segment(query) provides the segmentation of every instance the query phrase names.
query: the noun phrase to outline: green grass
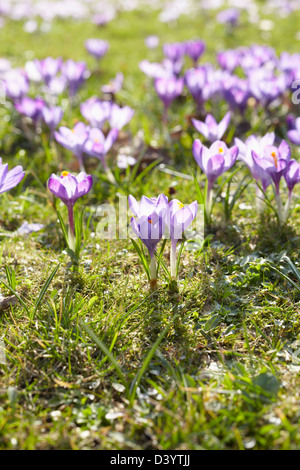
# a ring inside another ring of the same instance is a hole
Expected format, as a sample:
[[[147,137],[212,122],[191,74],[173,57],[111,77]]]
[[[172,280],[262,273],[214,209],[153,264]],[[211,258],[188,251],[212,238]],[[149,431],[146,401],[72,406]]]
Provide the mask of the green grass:
[[[98,205],[105,202],[118,204],[118,195],[173,195],[186,204],[198,197],[192,181],[165,173],[156,166],[142,179],[115,188],[102,180],[101,170],[88,160],[86,169],[94,174],[93,190],[77,205],[85,208],[85,223],[91,215],[77,272],[72,271],[63,238],[46,184],[49,174],[66,169],[77,172],[76,164],[69,152],[58,146],[44,147],[40,136],[28,141],[21,131],[21,120],[13,110],[3,105],[0,109],[1,157],[11,167],[20,162],[26,170],[26,179],[15,189],[1,196],[1,293],[10,295],[14,290],[20,299],[15,306],[0,312],[0,338],[5,346],[6,364],[0,364],[0,449],[15,449],[296,449],[300,449],[299,408],[299,281],[288,263],[281,259],[285,252],[298,267],[299,249],[299,188],[296,188],[292,215],[287,226],[279,230],[273,213],[267,208],[262,219],[256,215],[253,183],[247,188],[234,208],[231,221],[225,224],[222,219],[222,197],[217,203],[204,249],[184,252],[179,273],[179,293],[169,292],[161,271],[158,292],[150,293],[147,279],[130,240],[98,241],[94,236],[98,219],[95,214]],[[124,88],[118,96],[118,102],[134,106],[136,113],[123,137],[130,146],[138,129],[143,129],[147,163],[162,155],[168,167],[204,181],[194,161],[191,150],[192,140],[198,136],[189,125],[186,116],[195,113],[194,102],[188,97],[171,107],[170,130],[179,124],[181,133],[166,142],[161,131],[161,105],[144,75],[138,70],[138,62],[144,58],[160,60],[163,54],[145,49],[144,38],[149,34],[158,34],[163,42],[202,37],[208,46],[204,61],[215,60],[215,53],[224,48],[266,42],[278,50],[297,51],[300,43],[294,40],[299,24],[299,12],[285,19],[272,18],[276,26],[267,36],[256,25],[245,22],[229,36],[221,25],[216,25],[211,14],[182,17],[174,27],[159,23],[155,12],[126,12],[102,30],[89,23],[56,22],[49,34],[26,34],[19,23],[8,22],[0,31],[0,55],[7,57],[18,67],[28,59],[50,55],[85,60],[92,70],[95,65],[84,49],[84,40],[92,36],[108,39],[112,48],[101,63],[101,73],[94,73],[79,93],[79,102],[99,93],[100,87],[120,70],[125,74]],[[24,220],[46,224],[46,229],[26,237],[12,235]],[[263,133],[274,127],[280,136],[281,126],[262,117],[256,132]],[[81,118],[78,103],[63,120],[67,126]],[[242,166],[232,184],[235,190],[246,172]],[[223,105],[213,113],[219,118],[227,109]],[[168,265],[169,248],[167,244],[164,260]],[[241,119],[236,116],[234,125],[241,126]],[[111,154],[112,162],[117,154],[115,149]],[[59,204],[59,208],[65,216],[65,208]]]

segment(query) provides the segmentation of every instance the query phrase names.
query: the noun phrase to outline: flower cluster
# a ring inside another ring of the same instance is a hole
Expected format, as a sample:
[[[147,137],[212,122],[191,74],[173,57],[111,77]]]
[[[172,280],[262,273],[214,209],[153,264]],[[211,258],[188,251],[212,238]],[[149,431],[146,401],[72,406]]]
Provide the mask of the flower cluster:
[[[131,226],[134,233],[144,244],[148,250],[150,258],[150,283],[152,287],[156,287],[157,283],[157,273],[155,252],[158,242],[165,236],[171,238],[171,255],[170,259],[171,269],[171,278],[176,278],[176,264],[177,259],[176,252],[176,248],[178,241],[182,239],[185,231],[190,225],[196,217],[198,206],[197,200],[185,207],[179,200],[172,200],[168,203],[168,198],[162,194],[160,196],[151,198],[143,196],[139,204],[134,197],[130,195],[128,199],[130,209],[134,215],[131,219]]]

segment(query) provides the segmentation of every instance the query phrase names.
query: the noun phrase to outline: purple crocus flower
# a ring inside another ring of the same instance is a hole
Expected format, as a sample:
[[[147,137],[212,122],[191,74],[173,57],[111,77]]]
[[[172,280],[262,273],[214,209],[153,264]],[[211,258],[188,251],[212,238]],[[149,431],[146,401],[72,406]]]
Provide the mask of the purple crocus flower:
[[[154,83],[156,92],[157,92],[158,96],[164,105],[164,120],[166,123],[167,117],[167,112],[170,105],[174,99],[181,95],[183,90],[184,82],[182,78],[177,79],[175,76],[170,78],[160,78],[156,79]]]
[[[86,50],[97,59],[99,60],[100,59],[106,54],[109,49],[109,44],[107,41],[99,39],[93,39],[95,38],[86,40],[85,45]]]
[[[91,128],[88,133],[88,137],[84,145],[84,152],[90,156],[94,157],[100,160],[102,164],[106,171],[108,170],[107,163],[106,165],[105,157],[108,152],[114,143],[117,139],[119,133],[117,129],[111,129],[106,138],[103,133],[100,129],[96,128]]]
[[[254,161],[258,168],[269,175],[272,179],[274,183],[276,195],[279,195],[279,188],[280,180],[286,171],[288,162],[290,161],[291,151],[289,145],[283,140],[278,148],[273,145],[268,145],[264,147],[263,152],[259,155],[254,151],[252,149],[252,156]]]
[[[227,9],[222,11],[218,14],[216,18],[219,23],[223,24],[227,24],[231,26],[236,26],[239,20],[240,16],[241,13],[239,9],[235,8],[229,8]]]
[[[145,196],[142,197],[139,204],[134,197],[130,195],[128,199],[130,209],[134,215],[131,219],[131,226],[134,233],[138,236],[148,249],[150,257],[150,284],[152,288],[155,288],[157,284],[156,261],[154,253],[158,242],[162,239],[165,229],[166,221],[166,217],[168,209],[168,198],[162,194],[157,198],[149,198]]]
[[[52,137],[55,130],[61,121],[63,116],[63,109],[58,106],[50,107],[44,106],[42,109],[42,116],[43,120],[50,130],[50,137]]]
[[[16,230],[16,234],[22,236],[31,234],[31,233],[39,231],[45,227],[45,225],[37,223],[30,223],[26,221]]]
[[[252,156],[256,166],[256,170],[260,179],[262,180],[266,177],[263,175],[269,175],[273,181],[275,197],[277,204],[277,212],[279,224],[283,224],[286,220],[288,209],[290,202],[290,196],[284,211],[283,208],[279,190],[281,177],[285,175],[289,168],[291,152],[290,148],[287,143],[283,140],[278,148],[273,145],[266,145],[261,153],[259,154],[252,150]],[[290,177],[292,178],[293,169],[291,169]],[[265,191],[264,185],[263,190]]]
[[[232,110],[239,109],[240,113],[244,113],[245,109],[246,109],[248,100],[250,96],[249,83],[247,79],[242,79],[236,76],[229,76],[224,80],[223,85],[223,94],[225,99],[229,105]]]
[[[87,141],[89,134],[89,129],[83,122],[78,122],[72,130],[66,127],[62,126],[58,129],[60,130],[54,132],[54,136],[57,142],[64,147],[72,151],[78,160],[81,169],[84,169],[83,162],[83,153],[85,142]]]
[[[19,165],[8,171],[8,164],[3,164],[2,162],[2,158],[0,158],[0,194],[1,194],[8,191],[16,186],[23,178],[25,174],[23,170],[22,166]]]
[[[128,106],[120,107],[115,103],[113,103],[110,110],[110,115],[108,121],[111,128],[114,128],[120,130],[126,125],[129,123],[133,116],[135,111],[130,107]]]
[[[211,188],[216,179],[222,174],[231,168],[234,164],[237,158],[238,154],[238,146],[233,146],[232,148],[228,149],[225,143],[219,140],[216,141],[208,148],[203,145],[199,139],[196,139],[193,144],[193,154],[196,161],[202,170],[206,175],[209,183],[208,187]]]
[[[80,173],[76,176],[72,176],[68,171],[63,171],[60,177],[54,174],[51,175],[48,181],[48,189],[67,206],[69,221],[69,240],[70,246],[74,251],[75,241],[74,213],[73,211],[74,205],[79,198],[87,194],[91,189],[93,181],[91,175],[87,175],[84,171]]]
[[[225,143],[219,140],[216,141],[208,148],[203,145],[199,139],[195,139],[192,149],[195,160],[207,177],[207,187],[206,212],[209,222],[212,206],[212,191],[213,185],[217,178],[233,166],[238,156],[238,146],[233,146],[232,148],[228,149]]]
[[[198,40],[193,40],[191,41],[187,41],[184,43],[185,49],[185,54],[189,56],[193,61],[195,66],[196,66],[199,59],[203,54],[205,50],[205,45],[204,41]]]
[[[84,81],[86,77],[87,71],[85,62],[77,62],[71,59],[70,59],[63,63],[61,69],[63,76],[67,79],[68,83],[70,96],[74,97],[77,91]]]
[[[174,74],[173,69],[167,68],[166,69],[165,63],[153,63],[146,59],[145,59],[140,62],[139,63],[139,67],[142,72],[149,77],[154,78],[162,78],[162,77],[166,78],[173,77]]]
[[[284,223],[285,223],[288,217],[292,198],[292,192],[294,188],[295,185],[300,182],[300,163],[295,160],[292,159],[288,162],[287,167],[284,176],[289,192],[288,198],[286,202],[283,214],[282,221]]]
[[[171,278],[176,278],[176,263],[177,265],[176,249],[178,241],[182,238],[184,232],[188,227],[192,223],[196,216],[198,208],[198,204],[196,200],[187,206],[184,206],[179,200],[175,199],[169,202],[167,218],[167,224],[169,229],[171,241],[171,253],[170,257],[171,273]]]
[[[281,96],[287,88],[286,75],[275,76],[272,71],[269,71],[262,68],[250,71],[248,76],[249,82],[249,89],[250,93],[264,108],[268,106],[275,100]]]
[[[217,55],[217,59],[221,67],[226,70],[230,72],[231,72],[236,68],[239,66],[240,55],[239,54],[237,50],[227,50],[222,52],[221,52]]]
[[[59,75],[52,78],[51,78],[47,84],[46,88],[46,92],[50,94],[50,95],[57,96],[63,93],[66,88],[68,84],[68,80],[63,75]]]
[[[81,113],[84,117],[86,119],[90,122],[91,126],[94,127],[102,128],[105,122],[109,119],[111,112],[112,103],[109,101],[102,101],[95,97],[91,97],[80,105],[80,109]]]
[[[3,80],[4,88],[7,97],[13,101],[19,100],[26,95],[29,89],[29,85],[28,81],[26,77],[22,71],[15,70],[11,70],[5,75],[5,79]]]
[[[240,140],[241,139],[235,138],[234,140],[239,149],[239,154],[238,159],[243,161],[248,167],[253,177],[257,182],[261,182],[264,192],[267,188],[271,183],[271,178],[269,174],[261,170],[261,166],[257,165],[253,158],[252,154],[253,150],[258,156],[262,155],[264,148],[269,145],[273,145],[275,140],[275,136],[274,132],[265,134],[262,138],[258,138],[253,135],[247,138],[245,143]]]
[[[192,122],[197,131],[201,133],[206,139],[212,143],[217,140],[220,140],[223,136],[229,124],[231,117],[231,113],[228,111],[218,125],[214,117],[210,114],[206,115],[205,122],[202,122],[193,118]]]
[[[40,119],[42,114],[42,110],[45,105],[44,101],[40,98],[32,98],[24,96],[20,101],[19,101],[15,103],[15,107],[19,113],[20,113],[32,119],[35,123]]]
[[[291,129],[287,131],[287,135],[290,140],[293,144],[300,145],[300,117],[299,117],[295,119],[294,120],[293,124],[291,121]]]
[[[193,98],[197,104],[198,108],[202,108],[204,102],[208,100],[210,96],[211,87],[209,85],[209,74],[212,73],[212,69],[210,65],[203,65],[205,66],[200,66],[196,68],[188,69],[185,73],[184,79],[187,87]]]
[[[289,194],[291,194],[295,185],[299,182],[300,182],[300,164],[296,160],[292,159],[288,162],[286,171],[284,177],[286,181],[289,192]]]
[[[46,84],[48,84],[51,79],[55,77],[60,70],[62,65],[62,58],[56,58],[48,57],[42,60],[37,60],[37,58],[34,62],[38,71],[39,71],[40,75]]]
[[[163,51],[166,58],[175,63],[176,62],[182,58],[185,52],[185,44],[180,42],[176,42],[174,43],[165,43],[163,46]]]
[[[115,78],[109,82],[109,84],[102,86],[101,91],[104,93],[114,95],[120,91],[122,87],[123,83],[124,77],[123,73],[119,72],[120,73],[117,73]]]

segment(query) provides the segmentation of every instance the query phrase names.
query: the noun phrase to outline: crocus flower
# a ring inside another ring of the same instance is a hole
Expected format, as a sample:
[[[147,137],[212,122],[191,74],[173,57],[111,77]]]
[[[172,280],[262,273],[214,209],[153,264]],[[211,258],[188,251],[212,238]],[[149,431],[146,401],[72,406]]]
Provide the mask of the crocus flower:
[[[45,105],[44,101],[40,98],[32,98],[24,96],[20,101],[19,101],[15,103],[15,107],[19,113],[20,113],[32,119],[35,123],[40,119],[42,114],[42,110]]]
[[[98,60],[104,56],[107,52],[109,48],[109,44],[107,41],[99,39],[93,39],[95,38],[86,40],[85,45],[86,50]]]
[[[287,88],[286,76],[282,74],[279,76],[275,76],[272,72],[261,69],[252,70],[248,75],[249,83],[249,92],[264,108],[268,107],[271,103],[281,96]]]
[[[285,180],[289,191],[288,199],[287,199],[283,215],[283,223],[285,223],[288,217],[291,202],[292,196],[292,192],[294,188],[295,185],[299,182],[300,182],[300,163],[295,160],[292,159],[288,162],[286,171],[284,175]]]
[[[229,8],[227,9],[222,11],[218,14],[216,18],[219,23],[223,24],[227,24],[231,26],[236,26],[239,20],[241,14],[239,9],[235,8]]]
[[[238,146],[233,146],[232,148],[228,149],[225,143],[219,140],[215,141],[209,148],[205,147],[200,141],[199,139],[196,139],[193,144],[193,154],[196,161],[202,170],[206,175],[208,179],[209,184],[209,188],[211,188],[216,179],[222,174],[230,169],[234,164],[237,158],[238,154]]]
[[[15,70],[13,69],[6,74],[3,81],[5,93],[6,93],[6,97],[14,101],[19,100],[26,95],[29,89],[29,85],[28,81],[26,77],[22,71]]]
[[[42,109],[42,116],[43,120],[50,130],[50,136],[52,137],[53,134],[58,125],[61,121],[63,116],[63,109],[58,106],[50,107],[44,106]]]
[[[261,156],[265,147],[269,145],[273,145],[275,140],[275,134],[273,132],[265,134],[263,137],[258,138],[253,135],[247,138],[245,143],[237,138],[234,139],[235,145],[237,145],[239,149],[238,159],[243,161],[248,167],[253,177],[257,182],[262,184],[263,191],[265,192],[267,188],[271,183],[271,178],[269,174],[262,170],[260,166],[256,164],[253,158],[252,154],[253,150],[257,156]],[[262,196],[258,191],[257,195],[260,197]]]
[[[163,46],[163,50],[164,54],[167,58],[173,62],[177,62],[180,58],[181,59],[185,52],[185,47],[184,43],[178,42],[174,42],[176,43],[165,43]]]
[[[175,199],[169,202],[167,218],[167,224],[169,229],[171,241],[171,253],[170,257],[171,273],[171,278],[176,278],[176,263],[177,265],[176,249],[178,241],[182,238],[184,232],[188,227],[192,223],[196,216],[198,208],[198,204],[196,200],[187,206],[184,206],[179,200]]]
[[[300,117],[299,117],[295,119],[291,127],[292,127],[291,129],[287,131],[287,135],[290,140],[293,144],[300,145]]]
[[[115,78],[109,82],[109,84],[102,86],[101,91],[108,94],[114,95],[120,91],[122,87],[123,83],[124,77],[123,73],[119,72],[120,73],[117,73]]]
[[[120,107],[115,103],[113,103],[110,110],[110,115],[108,121],[111,128],[114,128],[120,130],[126,125],[127,125],[132,118],[134,114],[134,110],[130,107],[128,106]]]
[[[140,62],[139,63],[139,67],[141,71],[149,77],[154,78],[169,78],[174,76],[174,64],[170,61],[164,61],[161,63],[153,63],[146,59],[145,59]]]
[[[51,79],[55,77],[60,70],[63,62],[61,58],[56,58],[48,57],[42,60],[35,60],[34,63],[41,77],[44,81],[47,85]]]
[[[96,97],[92,97],[80,104],[80,110],[82,115],[88,120],[92,127],[102,128],[105,122],[109,119],[111,112],[112,103],[109,101],[102,101]]]
[[[70,246],[74,251],[75,241],[74,212],[74,205],[79,198],[87,194],[91,189],[93,181],[92,176],[82,172],[75,176],[66,171],[63,171],[60,177],[54,174],[51,175],[48,181],[48,189],[67,206],[69,222],[69,240]]]
[[[284,223],[285,219],[285,214],[283,210],[281,198],[279,189],[281,177],[285,174],[288,169],[288,165],[290,160],[291,153],[290,148],[287,143],[283,140],[278,148],[273,145],[267,145],[263,150],[262,154],[258,155],[252,150],[252,156],[255,163],[260,170],[263,175],[264,171],[267,174],[271,177],[274,183],[274,188],[275,196],[277,204],[278,212],[278,219],[280,224]]]
[[[220,140],[223,136],[229,124],[231,117],[231,113],[229,112],[225,114],[225,115],[218,125],[214,117],[210,114],[207,115],[204,123],[200,121],[193,118],[192,122],[197,131],[201,133],[206,139],[212,143],[217,140]]]
[[[184,82],[182,78],[177,79],[175,76],[171,78],[160,78],[156,79],[154,83],[155,85],[155,89],[157,93],[159,98],[160,98],[164,105],[164,121],[168,120],[167,119],[167,112],[170,105],[174,99],[181,95],[183,90]]]
[[[22,166],[19,165],[8,171],[8,164],[3,164],[2,162],[2,158],[0,158],[0,194],[1,194],[8,191],[17,185],[23,178],[25,174],[23,170]]]
[[[243,79],[236,76],[228,76],[223,82],[223,94],[225,99],[229,105],[232,110],[238,109],[242,115],[247,107],[247,103],[250,96],[249,83],[247,79]]]
[[[194,40],[190,41],[186,41],[184,45],[185,47],[185,54],[189,56],[189,57],[193,60],[195,67],[199,59],[203,54],[205,50],[205,45],[204,41],[198,40]]]
[[[45,227],[45,225],[37,223],[30,223],[26,221],[16,230],[16,234],[22,236],[31,234],[31,233],[39,231]]]
[[[131,219],[131,226],[134,233],[138,236],[148,249],[150,257],[150,282],[151,288],[155,288],[157,284],[156,261],[154,252],[159,241],[161,240],[165,230],[166,221],[166,217],[168,209],[168,198],[162,194],[157,198],[150,198],[143,196],[139,204],[134,197],[130,195],[128,199],[129,207],[134,215]]]
[[[213,143],[210,148],[205,147],[198,138],[193,142],[193,153],[195,160],[207,177],[208,182],[207,189],[206,212],[209,221],[212,205],[212,191],[213,185],[217,178],[233,166],[238,156],[238,146],[233,146],[232,148],[228,149],[225,143],[218,140]]]
[[[67,86],[68,82],[68,80],[63,75],[59,75],[52,78],[51,78],[47,84],[46,88],[46,92],[56,97],[57,96],[63,93]]]
[[[117,129],[111,129],[106,138],[103,133],[100,129],[96,128],[91,128],[88,133],[88,137],[84,145],[84,152],[90,156],[92,156],[100,160],[105,170],[108,171],[108,168],[105,159],[106,155],[118,137],[118,133],[119,133]]]
[[[210,66],[200,66],[196,68],[188,69],[185,73],[184,79],[186,85],[194,100],[196,101],[198,108],[202,107],[205,101],[207,101],[210,96],[210,90],[208,76],[212,70]]]
[[[279,185],[281,177],[283,176],[287,168],[287,165],[290,159],[291,153],[290,148],[287,143],[283,140],[278,148],[273,145],[267,145],[263,150],[262,154],[258,155],[255,151],[252,151],[252,156],[254,161],[257,166],[270,175],[273,181],[275,186],[276,194],[279,194]]]
[[[67,79],[68,83],[70,96],[73,97],[86,78],[87,70],[85,62],[77,62],[71,59],[70,59],[63,63],[61,69],[63,76]]]
[[[222,68],[231,72],[236,68],[239,66],[240,55],[239,54],[237,50],[230,50],[232,49],[220,52],[217,56],[217,59],[219,63]]]
[[[299,182],[300,182],[300,163],[293,159],[291,159],[288,163],[286,171],[284,175],[284,177],[286,181],[289,192],[289,194],[291,194],[295,185]]]
[[[83,122],[78,122],[72,130],[66,127],[62,126],[57,130],[59,131],[54,131],[54,136],[58,143],[64,147],[72,151],[78,160],[81,169],[84,169],[83,162],[83,152],[85,143],[87,140],[89,135],[88,128]]]

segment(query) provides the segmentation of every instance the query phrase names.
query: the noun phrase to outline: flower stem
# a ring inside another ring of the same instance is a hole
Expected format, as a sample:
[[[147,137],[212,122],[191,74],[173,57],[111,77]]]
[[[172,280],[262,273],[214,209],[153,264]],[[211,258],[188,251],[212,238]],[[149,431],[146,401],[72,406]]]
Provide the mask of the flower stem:
[[[151,290],[155,290],[157,287],[157,267],[155,255],[154,254],[151,256],[150,263],[150,286]]]
[[[281,226],[284,222],[284,216],[282,202],[278,189],[276,188],[275,192],[275,196],[277,204],[278,216],[279,223]]]
[[[206,221],[210,226],[211,220],[212,203],[213,197],[212,184],[209,182],[208,182],[206,198],[205,211],[206,219]]]
[[[176,279],[176,272],[177,258],[176,254],[177,240],[172,240],[171,243],[170,263],[171,267],[171,277],[172,279]]]
[[[68,209],[69,227],[69,246],[74,252],[75,250],[75,234],[74,217],[73,206],[69,206]]]
[[[287,200],[284,208],[283,217],[283,223],[286,223],[288,218],[290,208],[292,197],[292,191],[289,192],[288,200]]]

